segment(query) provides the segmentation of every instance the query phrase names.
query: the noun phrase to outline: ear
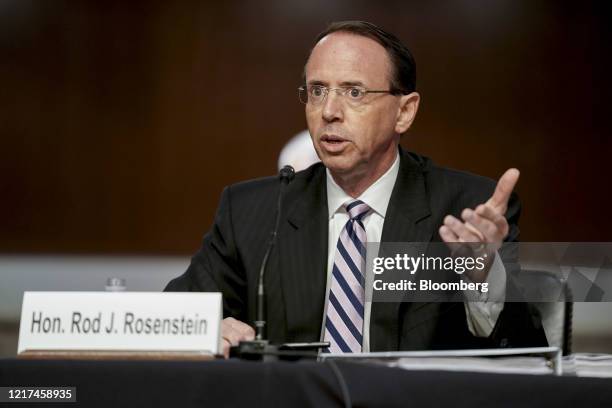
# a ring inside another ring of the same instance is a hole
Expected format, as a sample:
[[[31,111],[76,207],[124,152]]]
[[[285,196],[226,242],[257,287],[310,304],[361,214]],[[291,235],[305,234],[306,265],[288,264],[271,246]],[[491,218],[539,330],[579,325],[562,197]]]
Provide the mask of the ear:
[[[420,95],[416,92],[413,92],[407,95],[402,95],[400,98],[400,105],[399,103],[397,118],[395,127],[395,131],[399,134],[403,134],[409,129],[413,122],[417,113],[420,99]]]

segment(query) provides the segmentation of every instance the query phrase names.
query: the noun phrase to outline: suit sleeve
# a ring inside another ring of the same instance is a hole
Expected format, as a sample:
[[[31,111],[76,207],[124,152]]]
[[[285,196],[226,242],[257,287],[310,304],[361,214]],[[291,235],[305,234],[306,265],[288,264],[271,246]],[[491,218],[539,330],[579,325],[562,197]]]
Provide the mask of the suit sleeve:
[[[209,232],[205,235],[200,249],[192,258],[187,271],[179,277],[174,279],[166,286],[165,291],[182,291],[221,292],[223,296],[224,317],[233,317],[240,320],[246,321],[246,311],[247,287],[245,273],[236,245],[232,218],[231,187],[227,187],[222,194],[212,227]]]
[[[471,334],[477,337],[488,338],[496,325],[504,306],[507,276],[504,261],[502,261],[500,253],[496,252],[494,260],[492,264],[486,280],[489,288],[489,292],[476,294],[472,291],[465,291],[463,295],[467,298],[464,304],[468,328]],[[505,239],[506,242],[512,242],[517,240],[519,235],[518,220],[520,216],[520,203],[516,194],[512,194],[509,201],[506,216],[509,227],[508,235]],[[510,265],[516,261],[506,253],[505,260]],[[467,276],[463,276],[462,279],[471,282]]]
[[[506,301],[489,338],[495,347],[523,347],[544,346],[548,345],[541,323],[541,319],[536,309],[526,302]],[[506,275],[506,299],[517,299],[516,291],[517,287],[513,279],[520,271],[518,246],[511,243],[518,243],[519,233],[518,221],[520,216],[521,206],[517,196],[514,192],[510,198],[506,215],[510,229],[503,245],[499,252],[505,267]]]

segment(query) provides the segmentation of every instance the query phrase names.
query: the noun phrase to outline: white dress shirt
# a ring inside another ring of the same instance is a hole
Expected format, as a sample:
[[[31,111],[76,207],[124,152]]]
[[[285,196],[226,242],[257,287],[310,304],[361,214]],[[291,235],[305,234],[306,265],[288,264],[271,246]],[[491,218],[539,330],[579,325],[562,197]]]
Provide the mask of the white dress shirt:
[[[503,307],[506,275],[504,267],[497,253],[487,278],[489,292],[476,294],[472,291],[466,294],[469,301],[464,302],[466,312],[468,328],[473,335],[481,337],[488,337],[492,331]],[[387,172],[383,175],[357,198],[369,206],[372,210],[363,219],[368,242],[380,242],[387,209],[399,170],[399,152],[394,162]],[[328,251],[326,301],[321,332],[321,341],[323,341],[329,293],[331,282],[333,264],[338,240],[342,229],[350,218],[342,204],[354,199],[342,190],[334,180],[328,168],[327,170],[327,195],[329,215]],[[371,301],[365,301],[364,316],[363,341],[362,347],[364,352],[369,352],[369,326],[371,311]],[[488,301],[489,297],[502,300],[497,302]],[[372,298],[366,292],[366,299]],[[365,290],[372,291],[371,287]]]

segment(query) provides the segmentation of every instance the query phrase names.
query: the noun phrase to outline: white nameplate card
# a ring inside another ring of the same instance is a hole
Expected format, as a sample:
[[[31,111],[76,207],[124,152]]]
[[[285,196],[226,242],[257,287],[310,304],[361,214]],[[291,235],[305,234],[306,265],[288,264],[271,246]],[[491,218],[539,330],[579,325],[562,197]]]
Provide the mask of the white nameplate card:
[[[25,292],[23,299],[18,348],[18,354],[27,351],[152,351],[220,353],[220,324],[222,316],[222,298],[220,293],[193,293],[105,292]]]

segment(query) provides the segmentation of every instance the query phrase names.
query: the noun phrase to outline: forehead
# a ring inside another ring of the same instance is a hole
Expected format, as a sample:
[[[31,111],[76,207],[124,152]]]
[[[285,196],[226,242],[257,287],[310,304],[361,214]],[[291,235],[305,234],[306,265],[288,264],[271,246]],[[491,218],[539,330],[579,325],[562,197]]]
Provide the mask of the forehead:
[[[344,32],[335,32],[325,37],[317,43],[313,49],[305,69],[307,83],[320,82],[326,85],[336,86],[342,83],[361,83],[366,86],[388,86],[391,67],[388,54],[384,47],[372,39],[362,36]]]

